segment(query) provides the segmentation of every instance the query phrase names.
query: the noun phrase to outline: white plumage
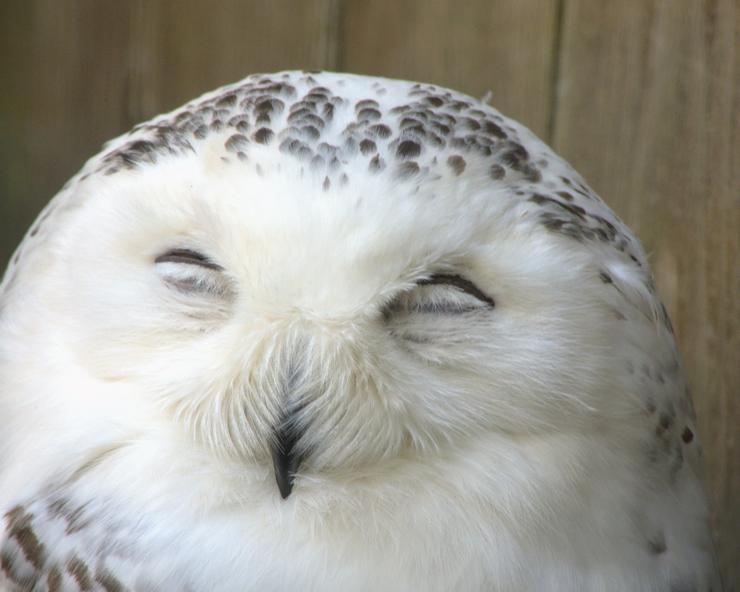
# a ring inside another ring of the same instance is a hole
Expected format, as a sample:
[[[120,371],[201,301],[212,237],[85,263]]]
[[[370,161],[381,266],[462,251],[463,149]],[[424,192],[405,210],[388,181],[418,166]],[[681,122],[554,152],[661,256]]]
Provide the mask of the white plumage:
[[[655,293],[644,253],[635,238],[571,168],[526,129],[472,98],[435,86],[341,74],[287,72],[253,77],[200,98],[111,142],[51,201],[23,242],[3,281],[0,301],[0,581],[8,590],[254,590],[717,591],[694,419],[668,319]]]

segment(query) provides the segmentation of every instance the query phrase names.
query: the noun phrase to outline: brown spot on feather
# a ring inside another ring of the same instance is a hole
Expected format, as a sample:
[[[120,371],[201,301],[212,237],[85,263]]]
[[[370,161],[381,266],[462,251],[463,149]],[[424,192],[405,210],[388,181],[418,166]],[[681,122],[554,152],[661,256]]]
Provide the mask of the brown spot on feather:
[[[412,158],[419,155],[421,151],[421,147],[420,144],[412,140],[405,140],[400,142],[397,148],[397,155],[401,158]]]
[[[86,564],[77,557],[73,557],[67,564],[66,568],[68,573],[75,579],[81,590],[85,591],[87,590],[91,590],[93,584],[89,569]]]
[[[274,132],[268,128],[262,127],[256,131],[253,135],[253,140],[260,144],[267,144],[271,141],[274,136]]]
[[[12,558],[10,554],[7,550],[3,550],[0,554],[0,568],[7,578],[12,579],[10,580],[15,581],[15,577],[12,568]]]
[[[360,150],[364,155],[376,152],[377,148],[375,142],[369,139],[363,139],[360,143]]]
[[[452,155],[447,158],[447,163],[456,175],[457,176],[461,175],[464,171],[466,167],[466,162],[462,156],[458,155]]]
[[[44,545],[39,541],[31,526],[33,515],[26,512],[20,505],[7,512],[5,516],[8,522],[8,533],[9,537],[15,539],[22,551],[26,559],[33,565],[36,570],[40,569],[44,561],[45,551]]]
[[[396,176],[400,179],[406,179],[412,177],[420,172],[420,168],[417,162],[413,161],[406,161],[399,165],[396,169]]]
[[[655,555],[659,555],[665,552],[667,549],[664,536],[661,532],[656,535],[648,540],[648,548],[651,554]]]
[[[116,578],[107,570],[101,569],[96,572],[95,581],[102,586],[105,592],[122,592],[124,589],[122,585],[117,578]]]
[[[0,554],[0,569],[10,581],[18,585],[20,590],[33,590],[36,575],[33,573],[29,573],[25,575],[20,575],[15,572],[13,563],[14,563],[12,554],[6,550],[3,550]]]
[[[63,578],[58,566],[53,566],[47,575],[47,582],[48,592],[61,592],[62,588]]]
[[[490,177],[494,180],[499,180],[505,177],[505,168],[498,164],[492,164],[489,170]]]

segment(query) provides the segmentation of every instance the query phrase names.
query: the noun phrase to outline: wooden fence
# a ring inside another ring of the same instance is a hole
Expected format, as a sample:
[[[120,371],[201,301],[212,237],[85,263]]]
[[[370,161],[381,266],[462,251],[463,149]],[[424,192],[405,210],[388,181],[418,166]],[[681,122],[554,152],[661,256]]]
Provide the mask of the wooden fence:
[[[733,0],[221,0],[1,0],[0,5],[0,265],[4,263],[39,209],[104,141],[159,112],[170,109],[204,91],[255,72],[294,68],[343,70],[434,82],[480,96],[491,89],[493,105],[529,126],[575,166],[640,237],[651,257],[659,290],[673,319],[691,384],[706,456],[716,539],[727,590],[740,590],[740,394],[739,390],[740,227],[740,82],[738,52],[740,6]]]

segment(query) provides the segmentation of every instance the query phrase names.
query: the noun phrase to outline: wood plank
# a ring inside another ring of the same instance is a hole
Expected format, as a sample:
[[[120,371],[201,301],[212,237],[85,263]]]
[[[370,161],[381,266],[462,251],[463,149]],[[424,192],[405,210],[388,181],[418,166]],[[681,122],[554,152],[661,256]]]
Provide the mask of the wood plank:
[[[740,106],[737,44],[738,4],[732,0],[704,0],[596,2],[589,0],[566,0],[564,12],[554,137],[555,148],[569,160],[638,234],[651,257],[659,290],[674,322],[699,419],[699,429],[705,451],[716,538],[726,589],[740,589],[740,519],[737,427],[740,423],[740,384],[737,370],[740,328],[740,275],[737,264],[740,235],[739,120]]]
[[[39,210],[58,189],[103,142],[129,129],[133,124],[170,109],[203,92],[255,72],[294,68],[336,68],[337,0],[269,1],[222,0],[215,11],[213,5],[195,0],[130,1],[110,0],[34,0],[27,2],[2,3],[3,60],[0,78],[9,81],[10,89],[0,103],[0,123],[7,132],[0,135],[0,153],[3,157],[0,209],[3,230],[0,234],[0,269],[4,267],[13,250]]]
[[[341,69],[353,72],[417,80],[451,87],[477,97],[492,91],[492,105],[531,128],[534,132],[546,139],[549,125],[558,1],[554,0],[525,0],[514,2],[503,0],[471,0],[464,2],[449,0],[385,0],[369,2],[362,0],[349,0],[343,4],[340,44],[342,48]]]
[[[220,0],[217,5],[199,0],[160,0],[154,3],[140,0],[139,9],[132,21],[133,34],[140,41],[132,48],[138,53],[136,73],[142,79],[136,83],[141,92],[136,92],[136,99],[157,103],[157,111],[164,105],[175,107],[201,93],[242,78],[250,74],[290,69],[335,69],[337,64],[336,24],[338,4],[335,0],[272,0],[268,1]],[[145,118],[155,114],[146,102],[142,107]]]
[[[120,91],[125,67],[127,7],[115,2],[88,3],[40,0],[26,3],[8,3],[6,9],[14,12],[10,19],[1,19],[11,28],[21,12],[26,26],[22,39],[12,39],[7,51],[13,58],[2,70],[9,73],[13,85],[8,93],[22,97],[22,103],[11,106],[2,116],[12,122],[12,134],[0,136],[0,151],[12,154],[2,201],[11,204],[14,225],[3,229],[0,245],[0,263],[4,263],[36,214],[61,185],[106,138],[120,132],[125,121],[125,103]]]
[[[0,275],[23,231],[30,223],[31,215],[25,212],[24,208],[29,192],[26,188],[30,174],[26,149],[27,123],[30,119],[29,107],[31,91],[26,70],[29,55],[33,47],[28,34],[31,28],[32,14],[30,4],[18,2],[0,2],[0,83],[3,87],[0,93]]]

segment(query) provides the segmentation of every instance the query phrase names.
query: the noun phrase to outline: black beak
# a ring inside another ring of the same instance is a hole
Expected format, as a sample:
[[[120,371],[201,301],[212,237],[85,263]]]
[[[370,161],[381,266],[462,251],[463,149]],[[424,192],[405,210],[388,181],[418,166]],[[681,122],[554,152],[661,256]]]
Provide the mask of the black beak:
[[[296,450],[296,446],[301,434],[295,423],[295,415],[284,418],[275,433],[275,440],[272,445],[272,457],[276,481],[282,498],[285,499],[291,494],[295,475],[302,459]]]

